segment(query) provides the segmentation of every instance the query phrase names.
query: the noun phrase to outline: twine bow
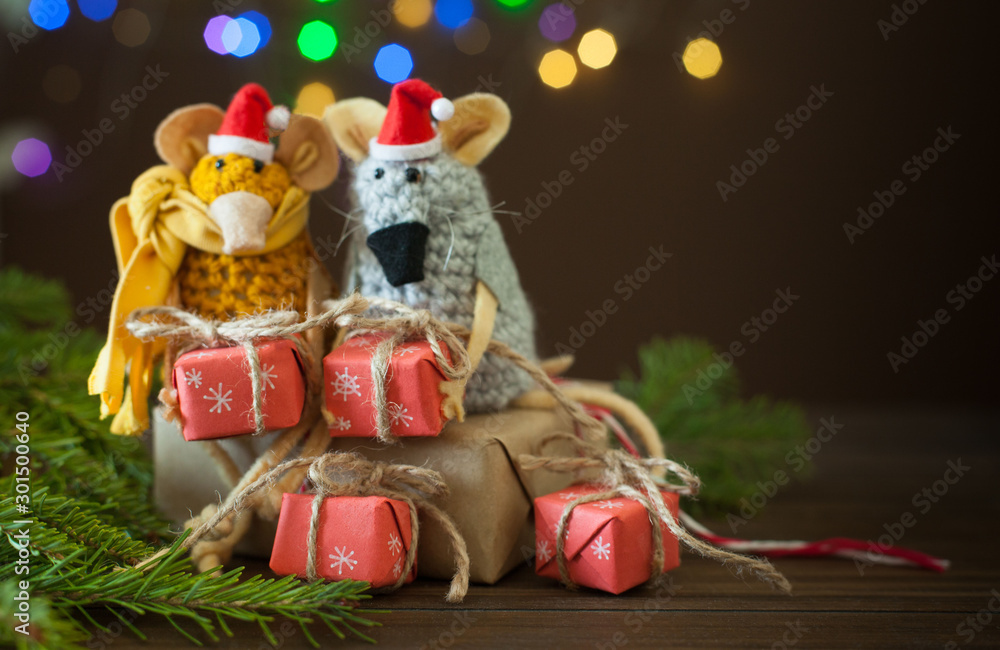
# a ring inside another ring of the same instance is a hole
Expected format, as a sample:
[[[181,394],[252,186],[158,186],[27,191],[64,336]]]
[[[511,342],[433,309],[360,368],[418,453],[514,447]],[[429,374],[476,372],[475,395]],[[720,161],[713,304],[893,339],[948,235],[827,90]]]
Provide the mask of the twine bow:
[[[403,501],[409,506],[411,526],[411,540],[402,572],[391,590],[401,586],[411,571],[415,560],[419,537],[419,512],[439,522],[451,541],[456,567],[446,599],[451,603],[461,602],[468,590],[470,564],[464,539],[452,519],[428,499],[448,496],[448,489],[441,474],[433,470],[409,465],[399,465],[367,460],[359,454],[346,452],[328,452],[318,457],[300,458],[284,462],[265,473],[242,490],[229,496],[228,501],[181,544],[188,549],[213,531],[223,520],[250,507],[257,492],[270,489],[282,474],[289,470],[308,466],[308,477],[315,489],[308,535],[307,580],[317,580],[316,553],[320,507],[326,496],[382,496]]]
[[[675,518],[664,502],[660,489],[680,494],[695,495],[700,487],[700,479],[684,466],[669,459],[655,458],[637,458],[622,450],[606,450],[566,433],[557,433],[542,439],[541,447],[556,440],[570,442],[581,456],[577,457],[551,457],[522,454],[518,460],[523,469],[530,470],[542,468],[558,472],[575,472],[588,469],[600,469],[601,473],[597,481],[604,489],[600,492],[580,497],[568,502],[560,517],[556,533],[556,557],[562,582],[572,589],[576,587],[569,575],[565,547],[569,521],[577,505],[618,497],[630,498],[641,503],[649,515],[653,536],[652,581],[663,573],[664,559],[661,523],[689,549],[705,557],[733,566],[738,575],[747,570],[774,589],[786,594],[791,592],[791,584],[767,560],[733,553],[708,544],[690,534]],[[652,471],[663,468],[680,482],[658,482],[653,479]]]
[[[286,339],[294,343],[306,370],[307,393],[311,395],[317,392],[322,385],[319,368],[311,349],[300,336],[294,336],[315,327],[320,327],[333,323],[347,314],[359,313],[368,307],[367,301],[358,294],[353,294],[345,299],[326,302],[327,311],[300,322],[298,313],[293,311],[274,311],[246,316],[237,320],[222,322],[203,318],[182,309],[166,306],[147,307],[132,311],[126,323],[127,329],[136,337],[143,340],[165,338],[180,342],[178,354],[202,347],[206,348],[239,346],[245,350],[249,366],[252,389],[252,401],[255,435],[266,433],[263,412],[263,374],[257,347],[263,340]],[[173,322],[162,321],[158,318],[170,318]]]

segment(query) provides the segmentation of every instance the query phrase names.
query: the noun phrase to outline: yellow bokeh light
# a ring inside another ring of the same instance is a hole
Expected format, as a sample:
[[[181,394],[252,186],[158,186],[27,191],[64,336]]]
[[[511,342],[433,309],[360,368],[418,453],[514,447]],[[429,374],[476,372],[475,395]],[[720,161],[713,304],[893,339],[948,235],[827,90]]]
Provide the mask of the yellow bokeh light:
[[[683,53],[682,60],[687,72],[696,78],[705,79],[715,76],[722,65],[722,57],[721,52],[717,44],[705,38],[698,38],[688,43]]]
[[[145,43],[150,34],[151,28],[148,18],[145,13],[133,8],[127,8],[118,12],[113,23],[112,30],[116,38],[120,43],[129,47],[136,47]]]
[[[605,67],[611,63],[617,52],[617,46],[613,35],[602,29],[595,29],[586,33],[582,38],[578,47],[578,53],[582,62],[589,67],[597,69]]]
[[[414,28],[424,25],[429,19],[433,10],[432,5],[430,0],[395,0],[390,4],[397,21],[404,26]]]
[[[538,71],[543,82],[554,88],[561,88],[569,85],[576,76],[577,68],[573,56],[564,50],[557,49],[546,53],[539,64]]]
[[[318,117],[322,117],[324,111],[328,105],[334,103],[335,97],[333,90],[325,84],[320,82],[314,82],[306,85],[300,90],[297,98],[295,112]]]

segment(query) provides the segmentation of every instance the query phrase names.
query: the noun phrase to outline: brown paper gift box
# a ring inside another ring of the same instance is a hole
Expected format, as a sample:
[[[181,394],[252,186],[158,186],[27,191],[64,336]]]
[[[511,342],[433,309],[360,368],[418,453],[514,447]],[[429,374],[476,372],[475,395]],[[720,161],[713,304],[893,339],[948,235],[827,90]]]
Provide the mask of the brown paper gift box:
[[[496,414],[468,416],[464,423],[450,422],[438,437],[402,439],[399,445],[381,446],[370,440],[351,438],[333,438],[331,448],[344,451],[358,451],[369,459],[427,467],[442,473],[450,489],[450,497],[434,502],[451,516],[465,539],[470,559],[471,581],[493,584],[521,562],[530,565],[534,552],[533,498],[567,487],[574,479],[572,475],[555,473],[543,470],[522,471],[514,461],[522,453],[540,454],[538,443],[546,434],[573,430],[569,417],[548,410],[510,409]],[[437,522],[421,517],[420,538],[418,545],[418,571],[420,576],[450,579],[454,572],[454,563],[448,539]],[[546,455],[571,454],[571,449],[553,443],[545,448]]]

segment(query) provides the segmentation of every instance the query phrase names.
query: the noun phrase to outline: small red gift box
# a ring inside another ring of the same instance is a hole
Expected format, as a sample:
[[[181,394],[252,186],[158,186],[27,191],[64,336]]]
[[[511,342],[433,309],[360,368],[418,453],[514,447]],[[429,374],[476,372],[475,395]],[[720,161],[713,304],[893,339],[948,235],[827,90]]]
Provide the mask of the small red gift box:
[[[579,505],[574,508],[567,525],[565,548],[569,578],[577,584],[617,594],[648,581],[652,571],[652,532],[648,510],[636,500],[619,497]],[[536,545],[536,574],[561,579],[555,554],[557,526],[565,506],[578,497],[605,491],[597,486],[582,483],[535,499]],[[679,542],[661,522],[664,554],[664,572],[679,566]],[[679,498],[676,493],[662,491],[664,501],[674,517],[678,516]]]
[[[445,379],[428,341],[415,341],[397,345],[392,354],[386,381],[386,397],[388,404],[391,433],[397,436],[437,436],[447,421],[442,415],[443,396],[438,388]],[[364,335],[351,338],[336,348],[324,358],[325,402],[331,437],[373,437],[377,435],[376,414],[372,399],[371,359],[375,349],[383,337],[379,335]],[[445,356],[450,359],[447,348],[441,345]]]
[[[172,382],[177,391],[177,401],[181,417],[183,437],[188,441],[219,438],[255,432],[254,422],[252,380],[246,351],[240,347],[195,350],[181,355],[173,365]],[[305,385],[301,362],[295,344],[287,338],[265,342],[257,347],[262,373],[264,423],[269,431],[294,426],[300,419],[305,397]]]
[[[404,567],[412,533],[409,506],[402,501],[379,496],[360,497],[339,496],[325,498],[320,508],[315,554],[317,575],[332,581],[347,579],[366,581],[373,587],[391,586],[396,583]],[[307,576],[308,538],[314,495],[284,493],[269,567],[277,574]],[[417,573],[415,562],[405,582],[411,582]]]

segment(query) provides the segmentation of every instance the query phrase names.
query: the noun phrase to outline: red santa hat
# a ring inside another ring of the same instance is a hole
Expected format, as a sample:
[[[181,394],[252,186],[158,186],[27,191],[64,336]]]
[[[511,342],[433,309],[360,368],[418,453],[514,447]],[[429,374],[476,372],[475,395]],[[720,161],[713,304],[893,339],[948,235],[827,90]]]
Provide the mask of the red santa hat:
[[[378,136],[371,139],[369,149],[371,156],[378,159],[390,161],[406,161],[431,157],[442,151],[441,138],[430,120],[444,121],[454,116],[454,105],[424,81],[417,79],[410,79],[395,85],[392,89],[386,117]]]
[[[233,98],[227,110],[223,121],[217,133],[209,136],[208,148],[210,153],[216,156],[235,153],[259,160],[269,164],[273,159],[275,149],[270,140],[270,128],[280,132],[287,128],[290,116],[288,108],[284,106],[273,106],[266,90],[258,84],[250,83],[242,87]]]

